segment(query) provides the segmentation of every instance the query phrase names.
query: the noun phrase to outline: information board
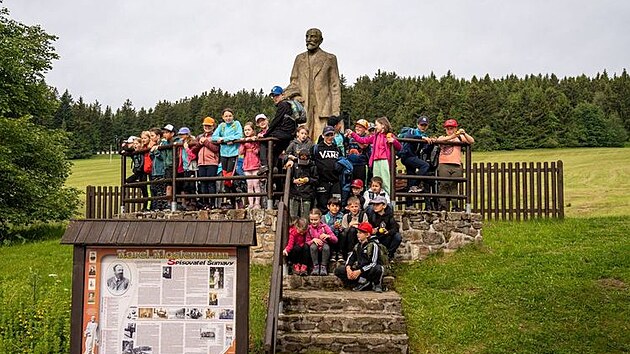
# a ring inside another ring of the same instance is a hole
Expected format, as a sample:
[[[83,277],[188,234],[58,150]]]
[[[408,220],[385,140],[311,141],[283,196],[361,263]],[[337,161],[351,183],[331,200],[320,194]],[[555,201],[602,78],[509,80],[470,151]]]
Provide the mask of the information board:
[[[125,354],[208,353],[235,353],[236,281],[236,248],[133,247],[109,248],[87,247],[86,252],[83,309],[83,353],[92,354],[121,353]]]

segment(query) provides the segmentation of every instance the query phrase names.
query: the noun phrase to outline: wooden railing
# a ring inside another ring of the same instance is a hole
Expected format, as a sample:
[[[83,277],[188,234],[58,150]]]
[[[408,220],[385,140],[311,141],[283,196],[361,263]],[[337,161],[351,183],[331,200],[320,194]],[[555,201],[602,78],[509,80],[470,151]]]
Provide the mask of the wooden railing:
[[[524,220],[536,218],[564,218],[564,196],[563,161],[545,162],[500,163],[473,164],[471,168],[472,211],[481,214],[484,219],[505,220]]]
[[[536,218],[564,218],[564,196],[563,165],[562,161],[551,162],[483,163],[472,163],[470,149],[465,146],[465,160],[464,177],[454,178],[430,176],[410,176],[399,173],[392,168],[392,185],[398,180],[416,179],[426,181],[455,180],[459,183],[459,195],[449,197],[460,200],[461,209],[465,211],[467,205],[471,212],[480,213],[485,220],[526,220]],[[140,191],[133,186],[147,184],[151,182],[124,184],[126,188],[116,187],[87,186],[86,192],[85,218],[108,219],[121,212],[133,212],[142,210],[144,201],[167,197],[142,198]],[[409,193],[405,190],[399,192],[392,188],[392,201],[403,202],[408,198],[421,199],[425,201],[446,196],[439,193]],[[197,198],[205,196],[220,197],[240,196],[245,197],[251,195],[246,193],[234,194],[219,193],[204,195],[184,195],[176,194],[176,198]],[[272,174],[271,169],[267,176],[259,177],[270,181],[280,181],[286,177],[284,174]],[[266,195],[288,197],[288,192],[280,191],[273,193],[269,187]],[[189,178],[186,180],[224,180],[226,177],[206,177],[204,178]],[[252,178],[257,177],[234,176],[233,179]]]
[[[390,172],[392,176],[392,200],[400,202],[410,198],[423,200],[425,208],[438,198],[449,198],[460,201],[455,203],[461,211],[480,213],[485,220],[526,220],[536,218],[564,218],[564,198],[563,165],[562,161],[550,162],[494,163],[478,164],[472,162],[471,148],[468,144],[456,143],[441,143],[445,145],[461,145],[465,155],[463,177],[411,176],[398,172],[395,168],[395,164],[390,165]],[[454,181],[459,182],[457,195],[453,196],[442,194],[438,190],[420,193],[410,193],[405,190],[396,191],[395,185],[397,180],[417,180],[434,182],[445,181]],[[401,141],[418,142],[418,139],[400,139]]]
[[[289,220],[288,208],[290,183],[291,179],[291,170],[288,170],[285,182],[283,200],[278,203],[278,216],[274,246],[273,265],[272,271],[265,331],[264,346],[266,353],[275,353],[276,349],[278,318],[280,311],[280,307],[282,296],[282,288],[284,265],[285,260],[282,253],[283,247],[287,242],[288,238]]]

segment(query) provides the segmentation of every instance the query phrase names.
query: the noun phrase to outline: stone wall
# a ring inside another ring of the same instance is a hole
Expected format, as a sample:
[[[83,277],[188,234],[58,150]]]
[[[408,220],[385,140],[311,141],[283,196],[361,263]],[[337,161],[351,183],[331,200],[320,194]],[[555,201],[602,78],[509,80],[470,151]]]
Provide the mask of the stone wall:
[[[430,254],[438,252],[453,252],[466,244],[482,241],[482,219],[480,214],[468,214],[461,212],[429,212],[410,210],[412,211],[396,211],[396,217],[401,227],[403,241],[396,255],[396,261],[415,261],[424,259]],[[276,230],[277,210],[254,210],[236,209],[234,210],[218,210],[185,212],[181,211],[171,212],[141,212],[121,214],[117,218],[124,219],[143,219],[236,220],[252,219],[256,221],[257,245],[251,248],[251,263],[256,264],[270,264],[273,256],[273,250]]]
[[[430,254],[438,252],[454,252],[459,248],[468,244],[482,241],[482,218],[480,214],[467,214],[463,212],[436,212],[412,211],[397,211],[396,216],[401,228],[403,241],[396,254],[396,260],[411,261],[423,260]]]

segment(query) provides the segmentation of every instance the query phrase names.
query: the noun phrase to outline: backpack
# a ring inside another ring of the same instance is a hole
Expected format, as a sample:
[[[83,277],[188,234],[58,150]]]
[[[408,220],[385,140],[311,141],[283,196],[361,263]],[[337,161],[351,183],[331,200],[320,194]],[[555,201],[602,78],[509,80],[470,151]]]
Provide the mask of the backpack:
[[[347,200],[351,193],[351,186],[353,170],[353,165],[347,158],[340,156],[337,161],[335,170],[339,173],[340,179],[340,183],[342,194],[341,202],[344,206]]]
[[[374,239],[369,241],[371,243],[378,245],[378,258],[377,263],[380,265],[385,266],[389,265],[389,261],[388,250],[383,244],[378,241],[378,239]]]
[[[364,210],[360,210],[357,217],[358,218],[358,222],[361,223],[365,214],[365,212]],[[351,213],[348,213],[344,215],[344,219],[345,218],[347,224],[351,224],[350,223],[352,219]]]
[[[439,145],[427,144],[422,150],[421,155],[421,159],[427,162],[430,166],[429,171],[433,171],[438,168],[439,163],[440,147]]]
[[[396,154],[397,158],[403,159],[407,157],[415,154],[415,147],[416,143],[410,142],[401,142],[402,148]],[[413,128],[407,127],[403,127],[397,137],[404,138],[409,138],[413,136]]]
[[[306,123],[307,119],[306,116],[306,112],[302,104],[299,102],[295,100],[287,100],[287,101],[291,106],[292,110],[292,114],[287,116],[296,122],[297,125]]]

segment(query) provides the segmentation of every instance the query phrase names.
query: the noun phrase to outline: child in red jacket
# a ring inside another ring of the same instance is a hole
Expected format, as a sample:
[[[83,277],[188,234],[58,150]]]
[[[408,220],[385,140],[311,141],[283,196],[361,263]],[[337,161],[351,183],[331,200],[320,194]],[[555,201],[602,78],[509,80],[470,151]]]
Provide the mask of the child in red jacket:
[[[289,262],[293,264],[292,268],[294,275],[307,275],[307,266],[309,254],[309,249],[306,243],[306,237],[308,226],[307,220],[303,218],[299,218],[289,229],[289,237],[287,245],[283,251],[283,255],[288,258]]]

